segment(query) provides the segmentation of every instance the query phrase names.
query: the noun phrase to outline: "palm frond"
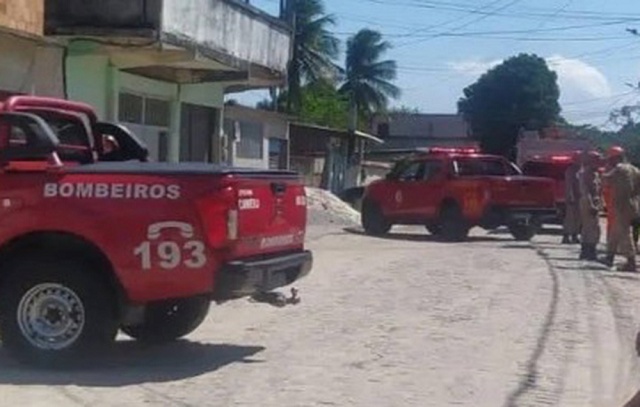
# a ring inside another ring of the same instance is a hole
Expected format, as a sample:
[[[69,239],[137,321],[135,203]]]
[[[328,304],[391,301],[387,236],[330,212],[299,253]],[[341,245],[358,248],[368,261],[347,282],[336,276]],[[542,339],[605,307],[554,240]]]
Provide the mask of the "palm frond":
[[[392,60],[381,60],[386,52],[391,48],[391,44],[385,41],[380,33],[374,30],[364,29],[348,39],[347,44],[345,71],[345,81],[340,88],[341,93],[348,96],[359,112],[370,113],[387,110],[390,98],[398,98],[400,94],[400,89],[392,83],[397,74],[397,63]]]

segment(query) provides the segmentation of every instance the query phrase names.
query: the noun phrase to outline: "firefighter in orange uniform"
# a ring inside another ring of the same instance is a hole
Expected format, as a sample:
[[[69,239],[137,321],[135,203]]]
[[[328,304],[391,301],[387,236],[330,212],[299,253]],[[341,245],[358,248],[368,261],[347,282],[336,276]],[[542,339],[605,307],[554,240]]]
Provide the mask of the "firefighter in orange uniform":
[[[613,266],[615,255],[620,254],[626,257],[627,263],[620,267],[619,271],[636,272],[636,249],[632,235],[632,222],[638,217],[640,210],[639,204],[640,186],[640,170],[626,161],[624,150],[619,147],[612,147],[608,152],[608,159],[607,168],[603,178],[605,182],[611,189],[612,206],[608,210],[614,211],[610,237],[607,243],[607,256],[604,263],[609,267]]]
[[[612,235],[612,231],[615,220],[615,212],[613,208],[613,192],[610,183],[606,182],[603,185],[603,197],[604,203],[606,210],[606,238],[607,244],[611,241]],[[618,149],[612,148],[607,152],[607,160],[609,160],[612,154],[616,154],[617,150]]]
[[[563,237],[562,244],[580,243],[578,236],[580,232],[580,211],[579,207],[580,195],[580,190],[578,180],[578,172],[580,169],[581,153],[578,153],[573,156],[573,161],[564,173],[565,185],[565,210],[563,222]]]
[[[581,230],[581,248],[580,259],[589,260],[597,260],[597,245],[600,239],[599,212],[601,208],[601,183],[600,178],[597,172],[601,158],[597,152],[590,152],[583,155],[581,168],[578,173],[578,180],[580,191],[580,198],[579,202]]]

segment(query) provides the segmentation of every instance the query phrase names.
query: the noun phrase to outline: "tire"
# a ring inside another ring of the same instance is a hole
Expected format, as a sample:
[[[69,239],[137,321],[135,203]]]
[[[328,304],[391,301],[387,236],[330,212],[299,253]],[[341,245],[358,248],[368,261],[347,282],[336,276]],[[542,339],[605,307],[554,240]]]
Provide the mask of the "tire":
[[[104,279],[94,272],[95,267],[88,263],[80,261],[55,259],[50,257],[39,258],[35,257],[31,259],[21,258],[8,264],[5,270],[7,274],[0,289],[0,303],[2,314],[0,325],[3,345],[11,356],[22,362],[43,367],[60,367],[80,362],[90,354],[98,354],[112,343],[117,333],[115,297]]]
[[[457,206],[447,206],[442,210],[440,223],[441,227],[441,231],[440,235],[446,242],[461,242],[466,240],[470,229],[463,217],[463,216],[460,210]]]
[[[159,343],[172,341],[189,334],[199,327],[206,317],[209,311],[211,300],[206,297],[192,297],[149,304],[145,312],[144,320],[141,324],[121,327],[122,331],[129,336],[139,341],[149,343]]]
[[[520,241],[528,241],[532,239],[535,235],[538,228],[532,224],[527,225],[521,224],[511,224],[507,226],[515,240]]]
[[[437,224],[429,224],[431,225],[426,225],[425,227],[430,234],[434,236],[437,236],[441,235],[442,231],[442,229],[441,225]]]
[[[363,204],[362,217],[362,226],[367,234],[375,236],[379,236],[387,234],[390,230],[392,226],[390,222],[384,218],[383,214],[379,207],[374,203],[365,201]]]

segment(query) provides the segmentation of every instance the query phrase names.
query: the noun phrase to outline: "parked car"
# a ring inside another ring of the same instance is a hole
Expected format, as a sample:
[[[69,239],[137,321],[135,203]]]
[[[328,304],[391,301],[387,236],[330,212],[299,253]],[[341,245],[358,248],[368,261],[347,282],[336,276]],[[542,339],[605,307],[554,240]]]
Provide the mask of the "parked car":
[[[466,239],[470,229],[476,225],[490,230],[505,225],[517,240],[528,240],[536,234],[541,218],[555,213],[555,198],[553,181],[546,178],[524,176],[516,165],[499,156],[482,154],[474,149],[431,148],[413,156],[399,161],[385,179],[374,182],[366,188],[363,199],[362,224],[366,232],[373,235],[387,234],[393,225],[425,225],[430,232],[448,241],[461,241]]]

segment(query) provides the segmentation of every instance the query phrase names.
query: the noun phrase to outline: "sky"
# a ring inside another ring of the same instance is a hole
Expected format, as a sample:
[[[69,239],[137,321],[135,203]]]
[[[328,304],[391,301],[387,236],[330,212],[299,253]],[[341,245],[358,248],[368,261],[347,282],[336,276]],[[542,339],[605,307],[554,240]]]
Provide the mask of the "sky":
[[[640,4],[635,0],[331,0],[324,0],[327,12],[334,15],[337,23],[333,30],[342,41],[342,52],[347,38],[362,28],[378,29],[393,47],[386,57],[397,61],[398,73],[396,83],[402,90],[401,98],[391,104],[417,108],[424,113],[455,113],[464,88],[476,81],[483,72],[507,58],[522,52],[534,53],[546,59],[549,67],[557,73],[561,94],[562,115],[574,123],[610,127],[609,112],[615,108],[640,101],[640,91],[633,89],[640,81],[640,36],[626,30],[640,29]],[[251,4],[276,15],[280,0],[250,0]],[[254,93],[238,98],[244,103],[253,103],[264,95]]]

